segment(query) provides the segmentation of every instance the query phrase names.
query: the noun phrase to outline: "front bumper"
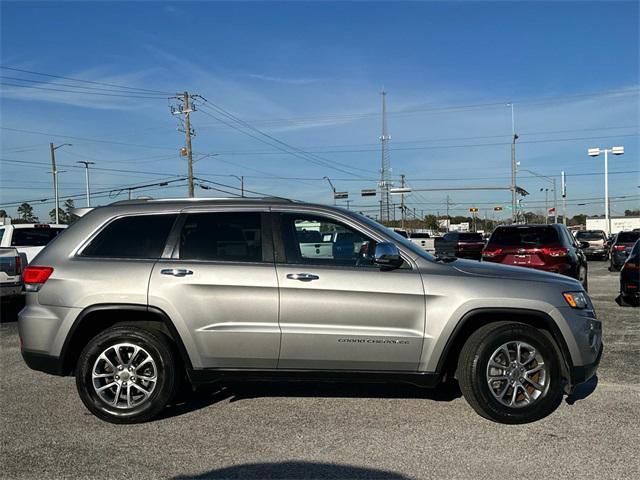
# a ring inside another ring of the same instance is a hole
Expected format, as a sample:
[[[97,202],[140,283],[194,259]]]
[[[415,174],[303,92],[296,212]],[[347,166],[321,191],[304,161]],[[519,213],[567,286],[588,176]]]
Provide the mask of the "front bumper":
[[[586,365],[576,366],[571,366],[569,369],[570,382],[572,387],[574,387],[589,380],[596,374],[603,352],[604,348],[604,344],[601,344],[595,361],[591,363]]]

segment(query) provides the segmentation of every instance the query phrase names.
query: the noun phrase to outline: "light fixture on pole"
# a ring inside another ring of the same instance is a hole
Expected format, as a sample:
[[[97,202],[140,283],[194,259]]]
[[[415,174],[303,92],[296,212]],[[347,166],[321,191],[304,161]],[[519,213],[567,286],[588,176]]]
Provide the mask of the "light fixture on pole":
[[[604,153],[605,183],[604,187],[605,189],[605,226],[607,235],[611,235],[611,227],[609,207],[608,178],[608,153],[611,153],[615,155],[620,155],[624,154],[624,146],[615,146],[617,147],[603,148],[589,148],[587,152],[589,156],[594,157],[600,156],[601,153]]]
[[[50,151],[52,164],[53,184],[55,200],[55,223],[59,225],[59,201],[58,178],[58,172],[56,164],[55,154],[55,150],[64,146],[73,146],[69,143],[66,143],[56,146],[52,143],[50,143]]]
[[[90,192],[89,171],[89,165],[94,165],[95,163],[96,162],[86,161],[78,161],[75,163],[83,164],[85,167],[86,192],[86,206],[90,208]]]
[[[324,176],[323,179],[327,180],[331,188],[333,193],[334,205],[336,205],[336,190],[333,184],[328,176]]]

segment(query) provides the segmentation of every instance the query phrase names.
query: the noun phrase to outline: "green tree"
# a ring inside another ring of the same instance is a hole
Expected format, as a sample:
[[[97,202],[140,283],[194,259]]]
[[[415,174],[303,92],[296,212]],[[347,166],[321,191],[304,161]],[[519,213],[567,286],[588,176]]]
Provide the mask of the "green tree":
[[[7,216],[7,214],[6,210],[2,209],[0,209],[0,218],[8,217]]]
[[[58,207],[58,211],[59,223],[63,224],[66,223],[67,215],[63,209]],[[55,207],[54,209],[50,210],[49,215],[51,222],[54,223],[56,222]]]
[[[29,203],[25,202],[19,206],[17,210],[18,216],[21,220],[27,223],[34,223],[38,222],[38,217],[34,215],[33,208]]]
[[[628,209],[624,211],[624,215],[627,216],[631,216],[635,217],[636,216],[640,216],[640,209],[630,210]]]

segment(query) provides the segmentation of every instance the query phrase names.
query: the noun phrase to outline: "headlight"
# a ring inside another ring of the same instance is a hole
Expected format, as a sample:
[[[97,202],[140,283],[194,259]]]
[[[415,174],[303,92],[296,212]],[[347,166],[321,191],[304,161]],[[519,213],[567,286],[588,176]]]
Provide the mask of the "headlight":
[[[565,300],[572,308],[579,309],[584,309],[591,308],[591,303],[589,298],[585,292],[564,292],[563,296]]]

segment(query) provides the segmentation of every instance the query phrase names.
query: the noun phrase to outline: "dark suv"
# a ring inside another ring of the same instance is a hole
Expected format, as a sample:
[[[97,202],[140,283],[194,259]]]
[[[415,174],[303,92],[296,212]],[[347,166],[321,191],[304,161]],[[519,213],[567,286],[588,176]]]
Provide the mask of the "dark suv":
[[[640,306],[640,240],[637,240],[622,268],[620,276],[620,296],[616,299],[619,304],[623,305]]]
[[[456,232],[449,232],[440,239],[437,239],[435,245],[435,251],[437,255],[442,256],[473,259],[480,260],[485,243],[480,233]]]
[[[631,251],[635,243],[640,237],[640,231],[633,230],[635,231],[620,231],[615,237],[612,243],[610,253],[610,264],[609,271],[620,271]]]
[[[589,247],[587,242],[578,242],[564,225],[558,224],[551,225],[516,225],[502,226],[495,229],[482,253],[482,259],[486,261],[531,268],[567,275],[580,281],[586,290],[587,286],[587,261],[586,256],[582,249]]]

